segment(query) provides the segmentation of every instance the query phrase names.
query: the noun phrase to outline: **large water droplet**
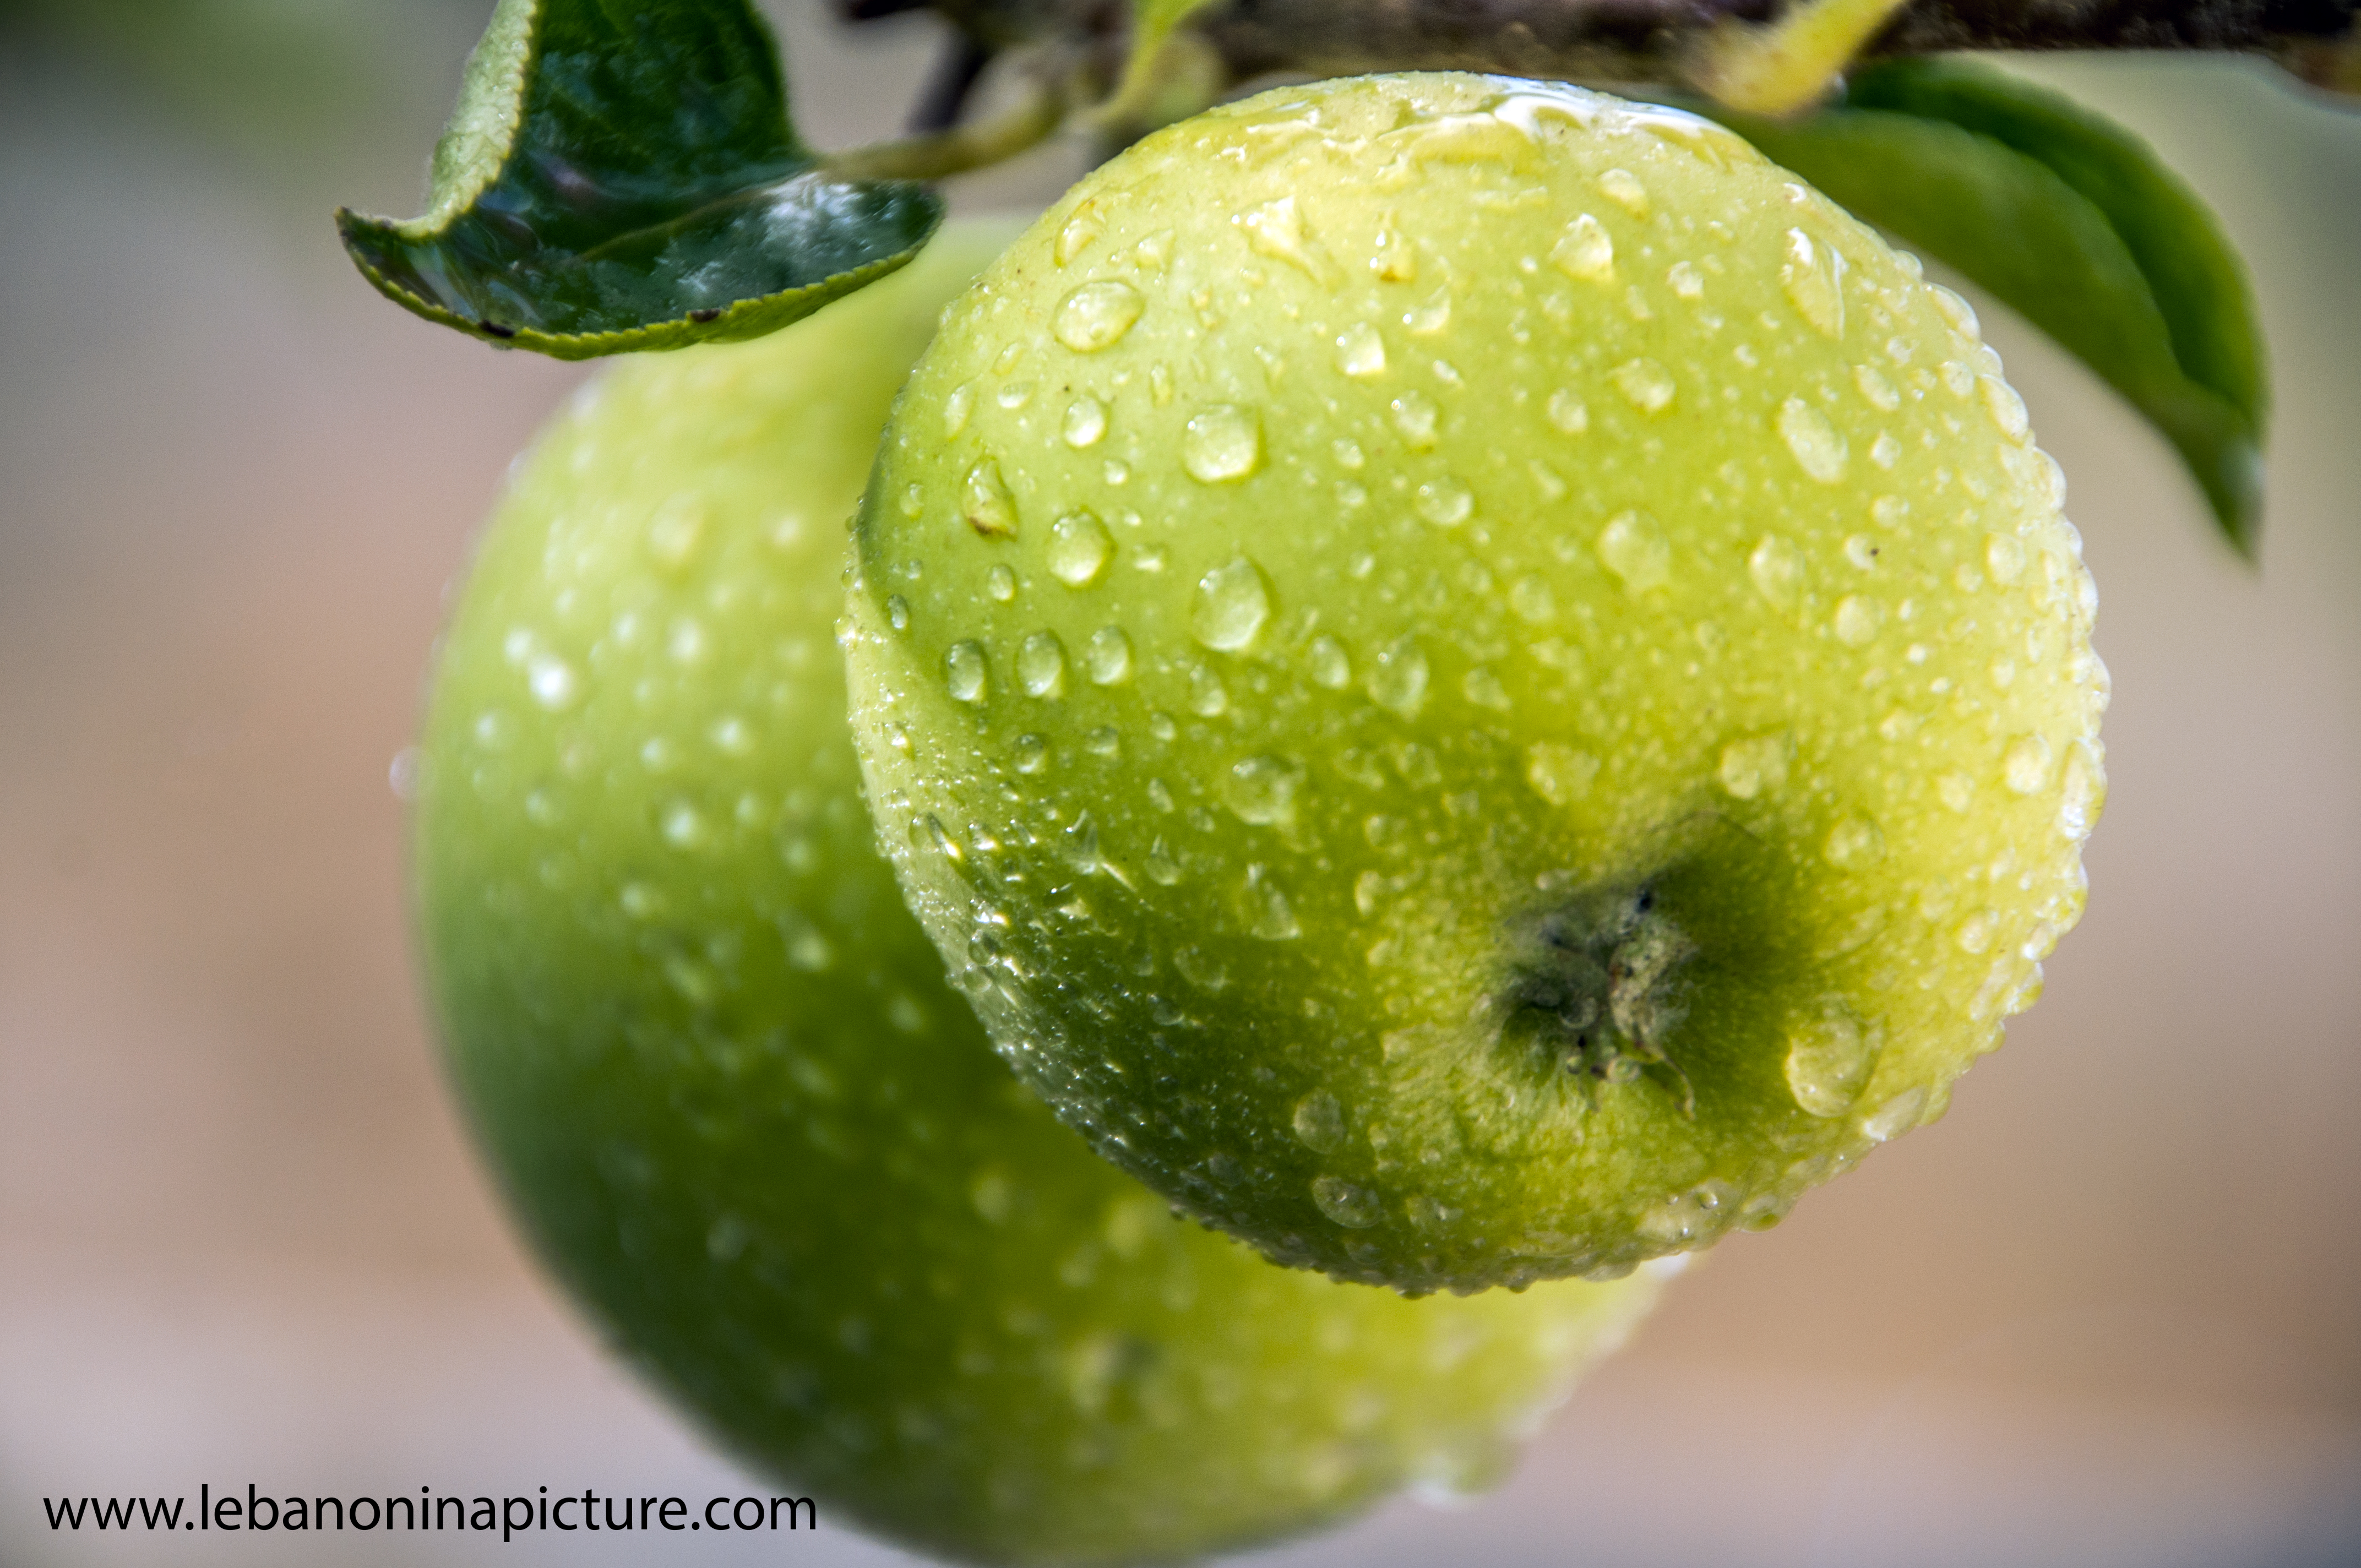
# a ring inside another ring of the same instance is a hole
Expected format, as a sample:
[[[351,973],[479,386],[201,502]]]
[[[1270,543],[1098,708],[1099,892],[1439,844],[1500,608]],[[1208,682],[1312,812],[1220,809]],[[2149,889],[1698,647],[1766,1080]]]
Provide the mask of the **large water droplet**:
[[[1611,281],[1615,275],[1613,241],[1595,216],[1586,213],[1576,217],[1553,247],[1548,259],[1562,272],[1577,280],[1598,283]]]
[[[1296,939],[1301,936],[1301,927],[1284,892],[1261,865],[1248,865],[1243,896],[1250,935],[1261,940],[1279,941]]]
[[[1333,265],[1304,227],[1296,199],[1290,194],[1235,215],[1233,221],[1244,230],[1249,248],[1257,254],[1285,261],[1315,279],[1325,281],[1333,272]]]
[[[1376,1225],[1382,1214],[1381,1201],[1377,1194],[1333,1176],[1323,1176],[1312,1181],[1312,1190],[1315,1203],[1329,1219],[1346,1228],[1364,1229]]]
[[[1784,734],[1752,737],[1727,744],[1721,753],[1717,775],[1723,790],[1735,799],[1752,800],[1768,791],[1774,792],[1785,784],[1788,766],[1788,742]]]
[[[1837,606],[1832,620],[1833,629],[1839,641],[1852,647],[1864,646],[1875,639],[1883,623],[1885,610],[1880,602],[1867,596],[1847,596]]]
[[[1890,1097],[1861,1122],[1861,1131],[1873,1142],[1883,1144],[1899,1135],[1916,1124],[1925,1106],[1927,1096],[1925,1087],[1913,1087]]]
[[[1660,414],[1672,406],[1677,392],[1677,385],[1670,372],[1653,358],[1638,357],[1619,366],[1610,376],[1619,391],[1632,407],[1647,416]]]
[[[1798,399],[1790,397],[1783,403],[1776,421],[1778,433],[1796,461],[1810,477],[1821,483],[1835,483],[1843,477],[1849,463],[1849,444],[1820,411]]]
[[[1805,569],[1802,554],[1793,543],[1778,534],[1765,534],[1749,558],[1749,574],[1758,591],[1770,604],[1783,610],[1794,609],[1802,586]]]
[[[1414,503],[1419,514],[1429,522],[1440,527],[1455,527],[1466,521],[1474,511],[1475,499],[1469,488],[1455,477],[1445,476],[1421,485],[1415,493]]]
[[[1437,443],[1436,424],[1441,411],[1433,400],[1422,391],[1411,390],[1391,400],[1389,408],[1393,422],[1408,446],[1413,450],[1431,450]]]
[[[1324,1091],[1315,1091],[1301,1098],[1293,1107],[1290,1121],[1291,1129],[1299,1141],[1316,1152],[1330,1152],[1341,1145],[1348,1132],[1343,1109],[1334,1095]]]
[[[1068,293],[1057,308],[1051,323],[1051,333],[1062,345],[1077,353],[1094,353],[1111,346],[1126,334],[1144,312],[1146,302],[1138,291],[1122,281],[1105,280],[1086,283]]]
[[[1133,659],[1130,640],[1119,627],[1104,626],[1092,634],[1085,646],[1083,659],[1085,673],[1093,685],[1104,686],[1118,684],[1127,679],[1132,670]]]
[[[996,461],[987,457],[978,460],[966,473],[962,488],[963,515],[974,531],[986,537],[1012,537],[1017,530],[1017,510]]]
[[[979,641],[964,640],[953,644],[944,654],[944,667],[948,689],[954,699],[963,703],[981,703],[986,697],[988,684],[988,663],[986,652]]]
[[[1845,327],[1841,284],[1844,258],[1831,247],[1824,265],[1811,238],[1800,229],[1791,228],[1786,235],[1786,249],[1780,274],[1783,289],[1801,316],[1820,334],[1830,338],[1841,338]]]
[[[1095,514],[1084,509],[1060,515],[1052,525],[1047,560],[1053,576],[1070,587],[1080,588],[1092,585],[1103,576],[1113,551],[1112,536]]]
[[[1588,752],[1553,741],[1537,741],[1527,747],[1524,777],[1529,786],[1548,804],[1554,806],[1566,806],[1587,793],[1602,765],[1598,758]]]
[[[1191,632],[1200,642],[1217,651],[1235,652],[1251,646],[1272,611],[1268,586],[1260,569],[1249,559],[1241,555],[1206,573],[1199,582],[1191,610]]]
[[[2048,739],[2038,734],[2026,734],[2015,739],[2006,751],[2004,761],[2004,781],[2011,791],[2019,795],[2031,795],[2040,790],[2049,780],[2053,773],[2054,755]]]
[[[1262,428],[1257,411],[1230,404],[1216,404],[1202,409],[1189,420],[1184,431],[1183,463],[1188,473],[1202,483],[1214,483],[1238,480],[1252,475],[1259,466],[1262,455]]]
[[[1307,671],[1315,684],[1331,690],[1341,689],[1349,683],[1351,676],[1350,660],[1343,645],[1334,637],[1324,634],[1314,639],[1306,650]]]
[[[1261,826],[1285,825],[1295,819],[1298,795],[1307,776],[1302,765],[1273,755],[1257,755],[1235,763],[1224,779],[1224,796],[1225,804],[1242,821]]]
[[[1374,325],[1360,323],[1347,329],[1336,338],[1336,365],[1339,371],[1348,377],[1366,378],[1382,374],[1388,366],[1383,336]]]
[[[1624,583],[1629,591],[1639,592],[1664,585],[1671,576],[1671,550],[1667,539],[1647,513],[1629,510],[1611,520],[1598,535],[1598,547],[1601,559]]]
[[[1043,630],[1028,635],[1020,648],[1017,663],[1020,683],[1027,695],[1038,698],[1055,697],[1062,694],[1065,663],[1062,643],[1053,631]]]
[[[1422,706],[1430,678],[1428,661],[1412,635],[1403,635],[1377,654],[1366,684],[1372,700],[1405,719],[1414,718]]]
[[[1825,1003],[1821,1014],[1790,1032],[1784,1070],[1789,1088],[1798,1105],[1811,1116],[1825,1118],[1839,1117],[1849,1113],[1867,1084],[1882,1043],[1882,1029],[1864,1025],[1838,1001]]]
[[[1071,447],[1078,450],[1089,448],[1104,438],[1108,428],[1108,413],[1105,404],[1093,395],[1085,393],[1073,398],[1065,411],[1061,426],[1061,438]]]

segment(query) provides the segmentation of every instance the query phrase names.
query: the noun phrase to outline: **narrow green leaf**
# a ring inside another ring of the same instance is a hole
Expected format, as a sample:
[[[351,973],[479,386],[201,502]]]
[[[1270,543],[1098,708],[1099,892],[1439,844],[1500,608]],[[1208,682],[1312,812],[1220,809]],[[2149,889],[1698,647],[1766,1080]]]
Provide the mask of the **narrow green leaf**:
[[[1722,115],[1731,126],[1852,212],[1957,269],[2040,327],[2122,393],[2172,443],[2204,492],[2225,535],[2241,553],[2253,554],[2262,499],[2262,443],[2268,405],[2259,320],[2243,267],[2210,211],[2136,137],[2051,93],[1962,61],[1906,60],[1860,72],[1842,104],[1793,124]]]
[[[792,322],[907,262],[941,220],[941,201],[925,188],[896,181],[847,181],[824,174],[791,128],[777,49],[767,25],[748,0],[503,0],[469,62],[459,103],[434,154],[427,214],[404,223],[337,213],[346,248],[376,288],[414,313],[495,343],[570,358],[756,336]]]

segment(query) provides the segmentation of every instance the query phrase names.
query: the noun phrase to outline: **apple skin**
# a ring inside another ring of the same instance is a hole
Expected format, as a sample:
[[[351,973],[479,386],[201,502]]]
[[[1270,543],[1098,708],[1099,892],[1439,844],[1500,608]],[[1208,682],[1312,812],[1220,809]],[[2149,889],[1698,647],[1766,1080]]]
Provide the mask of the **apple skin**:
[[[1407,1484],[1479,1486],[1507,1464],[1516,1441],[1646,1309],[1653,1280],[1432,1303],[1284,1270],[1191,1223],[1093,1153],[1009,1075],[899,895],[860,799],[837,647],[844,533],[894,392],[945,302],[1015,230],[953,226],[906,271],[761,343],[634,360],[592,384],[525,458],[487,534],[445,640],[423,740],[413,840],[417,918],[454,1084],[533,1247],[618,1348],[736,1453],[844,1521],[948,1558],[983,1563],[1111,1563],[1186,1559],[1329,1521]]]
[[[848,664],[870,795],[910,899],[1002,1048],[1065,1120],[1148,1185],[1282,1261],[1416,1291],[1605,1274],[1779,1219],[1803,1191],[1945,1108],[1951,1082],[2037,992],[2039,962],[2082,907],[2080,845],[2099,806],[2105,675],[2089,643],[2094,601],[2058,477],[1965,307],[1851,218],[1718,126],[1565,87],[1461,75],[1404,75],[1280,88],[1150,136],[1070,192],[957,304],[900,401],[858,521]]]

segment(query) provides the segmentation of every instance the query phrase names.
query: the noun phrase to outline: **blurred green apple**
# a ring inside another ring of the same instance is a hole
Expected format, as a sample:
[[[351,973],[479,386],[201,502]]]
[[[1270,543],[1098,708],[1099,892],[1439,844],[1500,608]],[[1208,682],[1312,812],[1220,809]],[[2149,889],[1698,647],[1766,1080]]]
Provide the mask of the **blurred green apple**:
[[[445,644],[423,746],[414,840],[418,916],[454,1077],[486,1153],[540,1254],[629,1357],[740,1455],[818,1500],[819,1513],[956,1560],[1036,1563],[1160,1562],[1241,1545],[1333,1519],[1406,1484],[1475,1486],[1647,1304],[1648,1280],[1424,1302],[1283,1269],[1191,1223],[1090,1151],[1009,1075],[900,898],[861,801],[837,646],[844,533],[893,395],[947,302],[1013,231],[953,227],[907,270],[772,339],[625,364],[589,386],[525,460],[488,534]]]
[[[1405,75],[1284,87],[1151,136],[1078,184],[956,304],[901,400],[859,519],[849,662],[863,766],[906,893],[1003,1049],[1066,1120],[1153,1188],[1283,1260],[1418,1291],[1604,1273],[1778,1219],[1803,1190],[1944,1110],[1951,1082],[2036,993],[2039,961],[2081,909],[2081,843],[2099,806],[2104,671],[2091,651],[2092,591],[2049,462],[1966,307],[1849,216],[1718,126],[1567,87],[1458,75]]]

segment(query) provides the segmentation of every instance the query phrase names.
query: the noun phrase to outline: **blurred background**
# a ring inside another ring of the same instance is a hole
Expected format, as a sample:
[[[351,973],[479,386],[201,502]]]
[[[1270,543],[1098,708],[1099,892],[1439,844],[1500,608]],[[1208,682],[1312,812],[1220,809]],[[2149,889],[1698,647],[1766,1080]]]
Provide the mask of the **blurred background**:
[[[406,214],[489,0],[0,0],[0,1564],[602,1562],[590,1537],[408,1545],[399,1537],[51,1534],[38,1499],[261,1482],[278,1492],[598,1486],[701,1496],[744,1489],[726,1464],[617,1369],[517,1249],[443,1096],[407,950],[392,757],[410,737],[446,587],[514,452],[582,371],[427,328],[374,296],[336,248],[332,205]],[[1735,1236],[1688,1274],[1630,1350],[1593,1376],[1502,1492],[1454,1512],[1399,1502],[1346,1531],[1254,1558],[1257,1564],[2084,1565],[2318,1568],[2361,1563],[2361,122],[2236,61],[2122,58],[2022,65],[2145,132],[2217,206],[2256,272],[2277,364],[2270,509],[2259,573],[2232,560],[2164,447],[2089,376],[1996,306],[1978,302],[2070,491],[2102,592],[2100,645],[2114,674],[2108,815],[2090,848],[2090,913],[2053,961],[2048,998],[1958,1090],[1953,1114],[1809,1201],[1774,1234]],[[844,34],[803,1],[776,6],[807,134],[835,146],[893,131],[939,41],[923,16]],[[1081,168],[1078,149],[1055,146],[955,191],[970,209],[1046,202]],[[816,1566],[906,1561],[827,1527],[763,1549]],[[711,1535],[667,1543],[681,1561],[742,1559]]]

